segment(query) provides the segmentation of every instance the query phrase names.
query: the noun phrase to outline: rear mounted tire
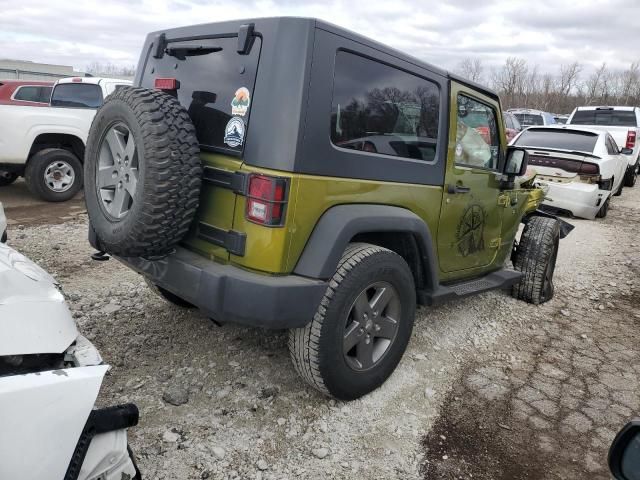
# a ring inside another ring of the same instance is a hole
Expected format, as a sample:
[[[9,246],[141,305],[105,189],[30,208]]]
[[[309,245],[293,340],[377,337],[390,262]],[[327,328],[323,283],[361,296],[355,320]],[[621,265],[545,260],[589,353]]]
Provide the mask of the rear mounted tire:
[[[107,252],[121,256],[157,257],[168,254],[185,235],[194,219],[199,199],[202,170],[199,157],[199,147],[194,128],[187,112],[174,97],[159,91],[139,88],[123,87],[110,95],[94,119],[88,137],[85,161],[85,195],[89,218],[101,245]]]
[[[554,292],[553,278],[559,245],[560,235],[560,224],[556,219],[544,217],[535,216],[530,218],[524,228],[513,258],[514,269],[523,273],[522,279],[512,287],[512,295],[517,298],[533,304],[545,303],[553,298]]]

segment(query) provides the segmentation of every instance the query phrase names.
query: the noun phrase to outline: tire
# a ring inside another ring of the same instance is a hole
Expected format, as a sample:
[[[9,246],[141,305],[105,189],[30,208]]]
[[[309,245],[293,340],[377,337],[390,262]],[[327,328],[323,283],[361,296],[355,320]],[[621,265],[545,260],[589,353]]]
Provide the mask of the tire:
[[[12,184],[17,180],[18,176],[17,174],[11,172],[1,171],[0,172],[0,187],[2,187],[7,186]]]
[[[611,196],[610,195],[602,205],[599,211],[597,212],[596,217],[599,218],[605,218],[607,215],[609,208]]]
[[[634,187],[636,183],[637,179],[638,171],[638,165],[636,164],[632,168],[628,169],[627,174],[625,177],[624,185],[627,187]]]
[[[625,179],[623,179],[619,187],[615,193],[613,193],[613,196],[619,196],[622,194],[624,186],[625,186]]]
[[[165,289],[155,284],[149,280],[145,278],[145,281],[150,289],[159,296],[170,303],[183,308],[195,308],[194,305],[188,302],[180,297]]]
[[[523,273],[523,278],[512,287],[512,295],[517,298],[533,304],[542,304],[552,299],[554,294],[553,276],[555,269],[560,237],[560,223],[555,219],[535,216],[530,218],[524,228],[518,245],[514,254],[513,263],[516,270]]]
[[[123,256],[157,257],[168,254],[187,232],[198,207],[202,171],[199,155],[200,150],[193,125],[187,112],[174,97],[159,91],[125,86],[110,95],[94,119],[89,134],[85,158],[86,200],[89,217],[100,243],[108,253]]]
[[[57,148],[50,148],[39,151],[30,158],[25,169],[25,180],[28,188],[32,194],[48,202],[60,202],[69,200],[77,194],[83,185],[83,167],[80,161],[72,152]]]
[[[413,326],[416,304],[415,284],[412,274],[405,260],[394,252],[382,247],[361,243],[353,243],[347,248],[312,321],[303,328],[290,330],[288,344],[291,358],[296,370],[305,381],[324,394],[343,400],[351,400],[361,397],[382,385],[395,369],[407,347]],[[343,346],[347,329],[351,332],[351,339],[360,339],[352,348]],[[380,299],[387,299],[380,310],[374,310],[373,299],[379,294]],[[363,320],[356,320],[355,316],[359,310],[369,314],[357,316]],[[360,362],[359,351],[365,360]],[[371,355],[367,361],[367,351]]]

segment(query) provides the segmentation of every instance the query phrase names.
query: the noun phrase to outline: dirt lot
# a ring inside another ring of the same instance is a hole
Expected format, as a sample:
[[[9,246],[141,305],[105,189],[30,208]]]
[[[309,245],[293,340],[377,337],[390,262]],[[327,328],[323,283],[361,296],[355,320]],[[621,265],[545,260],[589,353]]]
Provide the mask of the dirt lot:
[[[99,403],[135,402],[141,409],[141,424],[130,432],[130,439],[146,479],[300,478],[544,479],[606,478],[606,452],[615,432],[640,409],[640,224],[640,186],[614,200],[608,219],[594,221],[573,220],[576,230],[561,243],[554,300],[538,308],[515,300],[504,292],[493,292],[442,307],[420,310],[409,348],[398,370],[382,388],[358,402],[344,403],[329,400],[302,384],[289,363],[285,333],[216,325],[197,312],[168,305],[151,292],[139,276],[112,260],[100,263],[91,261],[81,200],[61,205],[20,205],[19,184],[0,192],[10,220],[10,244],[44,266],[61,281],[81,330],[95,343],[112,367],[103,387]]]

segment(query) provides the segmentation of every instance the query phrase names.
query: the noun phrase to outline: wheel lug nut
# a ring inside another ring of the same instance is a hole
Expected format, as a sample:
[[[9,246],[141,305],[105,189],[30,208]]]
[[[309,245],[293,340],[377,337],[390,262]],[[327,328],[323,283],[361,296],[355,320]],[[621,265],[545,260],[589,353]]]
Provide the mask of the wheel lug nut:
[[[376,332],[381,330],[381,327],[380,326],[376,324],[374,327],[374,328]]]

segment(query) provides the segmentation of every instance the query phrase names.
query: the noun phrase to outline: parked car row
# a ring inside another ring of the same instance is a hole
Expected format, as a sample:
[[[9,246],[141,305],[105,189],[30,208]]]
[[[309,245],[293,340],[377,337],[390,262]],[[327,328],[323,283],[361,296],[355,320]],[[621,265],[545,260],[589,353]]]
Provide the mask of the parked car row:
[[[0,88],[0,119],[0,187],[11,184],[20,176],[24,176],[29,190],[38,197],[47,201],[64,201],[73,197],[83,186],[83,160],[86,141],[93,117],[108,95],[114,92],[118,87],[132,84],[125,80],[91,77],[75,77],[58,80],[53,86],[40,85],[35,82],[4,82]],[[51,93],[50,99],[44,90],[36,92],[36,89],[49,89]]]

